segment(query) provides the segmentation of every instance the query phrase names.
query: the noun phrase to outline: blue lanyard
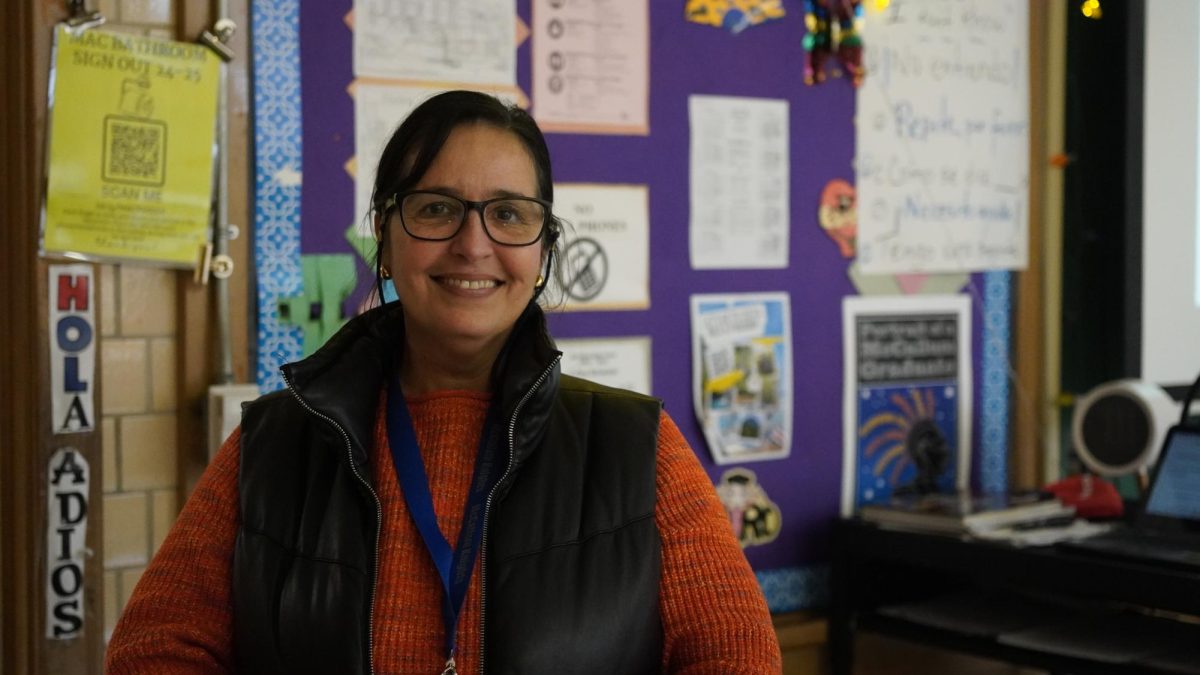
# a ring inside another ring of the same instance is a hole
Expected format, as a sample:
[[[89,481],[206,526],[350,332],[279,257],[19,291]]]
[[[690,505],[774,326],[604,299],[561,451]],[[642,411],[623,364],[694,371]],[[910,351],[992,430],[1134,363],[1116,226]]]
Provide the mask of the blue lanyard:
[[[481,543],[486,499],[496,477],[498,437],[494,406],[490,406],[484,426],[470,490],[464,511],[457,546],[453,552],[438,526],[423,460],[421,456],[412,422],[398,379],[393,376],[388,389],[387,431],[394,466],[401,489],[410,513],[438,571],[443,587],[443,611],[447,655],[447,672],[453,672],[458,619]]]

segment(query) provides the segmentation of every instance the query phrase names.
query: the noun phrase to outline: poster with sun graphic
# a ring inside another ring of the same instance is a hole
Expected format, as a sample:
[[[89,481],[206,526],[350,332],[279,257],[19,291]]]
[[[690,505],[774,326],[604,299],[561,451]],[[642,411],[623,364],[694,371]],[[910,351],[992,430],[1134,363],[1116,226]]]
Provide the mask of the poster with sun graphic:
[[[940,296],[878,297],[846,297],[843,302],[843,318],[845,369],[842,515],[850,515],[862,504],[887,502],[892,496],[966,489],[969,476],[971,451],[970,297],[963,295]]]
[[[739,294],[698,294],[691,297],[694,407],[714,462],[721,464],[783,458],[789,456],[792,434],[792,368],[789,296],[785,293],[743,293]]]

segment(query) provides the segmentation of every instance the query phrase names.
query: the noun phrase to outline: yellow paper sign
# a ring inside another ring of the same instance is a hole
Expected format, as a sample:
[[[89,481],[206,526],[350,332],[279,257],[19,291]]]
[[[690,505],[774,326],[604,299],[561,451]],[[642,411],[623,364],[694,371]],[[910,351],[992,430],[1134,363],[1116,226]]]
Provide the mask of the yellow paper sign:
[[[219,59],[204,46],[94,30],[72,34],[61,26],[56,31],[46,211],[43,239],[43,251],[88,258],[137,260],[193,267],[207,238],[213,178],[213,149],[219,75]]]

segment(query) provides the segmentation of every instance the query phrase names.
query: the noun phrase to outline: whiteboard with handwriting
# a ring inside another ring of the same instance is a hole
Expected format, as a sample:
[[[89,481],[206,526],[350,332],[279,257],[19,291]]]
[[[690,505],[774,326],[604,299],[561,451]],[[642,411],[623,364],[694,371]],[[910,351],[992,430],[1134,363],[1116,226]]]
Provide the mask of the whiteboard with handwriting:
[[[867,76],[857,96],[856,141],[857,200],[859,225],[857,255],[862,270],[872,273],[968,271],[1023,268],[1027,263],[1029,102],[1027,0],[893,0],[884,10],[867,15],[863,31]]]

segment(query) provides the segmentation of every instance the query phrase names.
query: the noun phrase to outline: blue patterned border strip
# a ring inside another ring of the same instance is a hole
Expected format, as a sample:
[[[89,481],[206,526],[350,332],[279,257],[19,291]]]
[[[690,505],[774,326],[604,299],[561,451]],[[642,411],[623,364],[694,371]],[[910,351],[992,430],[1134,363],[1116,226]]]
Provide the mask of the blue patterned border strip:
[[[829,584],[829,569],[827,565],[814,565],[805,567],[790,567],[756,571],[755,574],[765,596],[769,610],[773,613],[796,611],[804,609],[819,609],[828,606]]]
[[[982,358],[981,363],[982,382],[981,386],[980,473],[981,486],[985,492],[1002,492],[1008,489],[1007,467],[1009,414],[1009,361],[1011,326],[1011,272],[993,271],[984,273]]]
[[[300,188],[302,177],[299,33],[299,0],[254,0],[252,6],[255,161],[255,254],[258,312],[257,385],[265,393],[283,387],[278,368],[282,363],[300,358],[302,352],[302,334],[300,328],[281,325],[278,320],[277,298],[298,295],[302,290],[300,259]]]

